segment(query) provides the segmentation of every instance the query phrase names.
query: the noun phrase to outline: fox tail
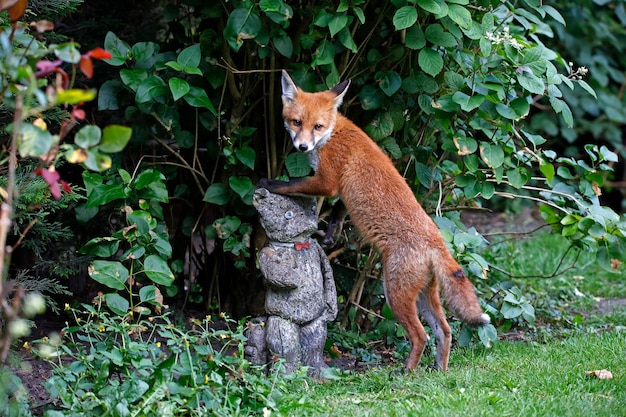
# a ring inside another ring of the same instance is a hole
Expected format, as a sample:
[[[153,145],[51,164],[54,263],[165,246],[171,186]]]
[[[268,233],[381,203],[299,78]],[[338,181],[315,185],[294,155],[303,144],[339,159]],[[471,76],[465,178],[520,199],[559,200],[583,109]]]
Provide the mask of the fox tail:
[[[433,263],[434,271],[443,289],[443,293],[449,307],[453,312],[459,316],[461,320],[471,326],[481,326],[490,323],[490,317],[484,313],[477,298],[474,287],[458,263],[454,260],[450,254],[445,254],[444,260],[440,259]]]

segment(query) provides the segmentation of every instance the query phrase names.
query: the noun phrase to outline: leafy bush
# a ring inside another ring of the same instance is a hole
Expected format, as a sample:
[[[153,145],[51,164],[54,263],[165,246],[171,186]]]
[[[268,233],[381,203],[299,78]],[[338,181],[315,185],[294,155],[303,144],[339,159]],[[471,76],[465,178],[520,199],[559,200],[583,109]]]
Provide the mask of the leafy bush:
[[[237,323],[225,317],[217,322],[208,316],[201,320],[193,319],[188,328],[177,325],[166,315],[135,321],[110,315],[103,307],[103,298],[99,298],[94,306],[84,304],[80,310],[65,307],[72,313],[75,323],[64,329],[64,340],[49,339],[40,341],[38,352],[54,365],[53,376],[44,383],[55,404],[44,414],[49,417],[65,415],[97,416],[108,414],[117,416],[146,415],[168,416],[245,415],[260,415],[272,412],[281,412],[303,406],[289,393],[294,384],[306,384],[306,373],[283,375],[277,372],[268,377],[264,368],[251,366],[243,357],[244,322]]]

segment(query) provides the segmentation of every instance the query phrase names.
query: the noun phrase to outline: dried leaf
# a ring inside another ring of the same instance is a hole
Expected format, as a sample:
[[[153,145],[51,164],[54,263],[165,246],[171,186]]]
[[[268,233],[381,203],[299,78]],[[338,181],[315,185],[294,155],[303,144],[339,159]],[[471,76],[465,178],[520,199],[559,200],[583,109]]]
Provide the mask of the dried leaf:
[[[613,376],[611,372],[605,369],[600,370],[588,371],[586,373],[587,375],[591,375],[597,378],[602,380],[607,379],[605,380],[613,379]]]
[[[14,4],[9,7],[8,8],[10,20],[13,23],[17,22],[24,14],[26,10],[27,6],[27,0],[17,0]],[[12,2],[7,2],[10,3]]]

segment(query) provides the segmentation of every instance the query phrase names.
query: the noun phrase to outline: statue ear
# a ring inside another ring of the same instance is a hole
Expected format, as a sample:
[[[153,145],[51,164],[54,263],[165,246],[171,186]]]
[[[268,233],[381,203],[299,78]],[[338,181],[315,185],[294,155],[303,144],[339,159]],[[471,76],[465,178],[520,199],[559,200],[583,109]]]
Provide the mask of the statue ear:
[[[270,193],[267,189],[263,188],[259,188],[255,190],[253,197],[253,206],[257,208],[259,203],[264,200],[268,197]]]

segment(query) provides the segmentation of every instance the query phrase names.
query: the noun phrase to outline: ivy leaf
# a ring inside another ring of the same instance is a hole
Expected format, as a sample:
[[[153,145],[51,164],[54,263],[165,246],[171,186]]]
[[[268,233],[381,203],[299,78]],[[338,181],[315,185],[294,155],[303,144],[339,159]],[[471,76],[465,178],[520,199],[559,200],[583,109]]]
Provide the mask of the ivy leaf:
[[[256,38],[262,28],[262,23],[260,17],[255,12],[253,8],[237,8],[229,15],[226,26],[224,31],[224,35],[227,40],[230,47],[236,52],[240,49],[244,41]]]
[[[228,187],[223,184],[219,183],[214,183],[208,187],[203,198],[203,201],[214,204],[219,205],[223,205],[227,204],[230,200],[231,195]]]
[[[243,177],[231,176],[229,179],[229,184],[231,189],[240,196],[243,201],[248,205],[252,205],[252,199],[255,187],[249,177]]]
[[[238,160],[250,169],[254,170],[255,160],[256,156],[256,152],[248,145],[241,146],[243,147],[235,149],[235,154]]]
[[[109,257],[113,255],[117,252],[120,243],[119,239],[112,237],[98,237],[91,240],[81,247],[78,251],[78,253],[83,254],[88,254],[100,257]]]
[[[183,71],[193,68],[197,68],[201,61],[201,53],[200,44],[194,44],[182,50],[179,54],[177,58],[177,63],[182,67]]]
[[[285,161],[285,165],[287,169],[288,173],[290,177],[303,177],[307,175],[311,172],[311,168],[309,160],[307,155],[301,152],[296,152],[288,155]]]
[[[33,157],[39,157],[47,154],[54,143],[58,141],[58,137],[54,138],[50,132],[32,124],[26,123],[20,127],[17,143],[19,152],[22,157],[30,156]]]
[[[132,56],[137,62],[141,62],[146,61],[154,57],[158,53],[159,49],[159,45],[153,42],[138,42],[132,46],[131,52]]]
[[[293,43],[291,37],[285,35],[281,35],[283,36],[278,36],[272,39],[274,46],[279,53],[284,56],[288,58],[292,57],[293,51]]]

